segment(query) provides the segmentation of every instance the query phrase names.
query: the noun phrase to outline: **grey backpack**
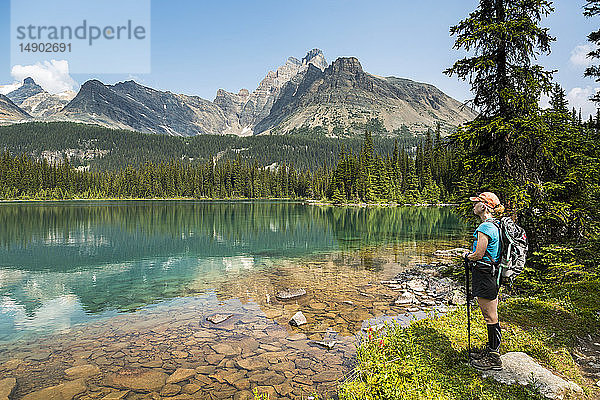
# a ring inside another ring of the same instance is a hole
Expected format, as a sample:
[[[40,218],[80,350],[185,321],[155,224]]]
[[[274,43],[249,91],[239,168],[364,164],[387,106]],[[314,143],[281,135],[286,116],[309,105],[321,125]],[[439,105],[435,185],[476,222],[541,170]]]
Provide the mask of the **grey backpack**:
[[[511,217],[503,217],[498,220],[493,221],[500,231],[500,238],[501,254],[498,266],[500,271],[498,274],[498,286],[502,277],[503,281],[512,283],[513,279],[522,272],[525,266],[526,256],[528,249],[528,243],[525,230],[514,222]]]

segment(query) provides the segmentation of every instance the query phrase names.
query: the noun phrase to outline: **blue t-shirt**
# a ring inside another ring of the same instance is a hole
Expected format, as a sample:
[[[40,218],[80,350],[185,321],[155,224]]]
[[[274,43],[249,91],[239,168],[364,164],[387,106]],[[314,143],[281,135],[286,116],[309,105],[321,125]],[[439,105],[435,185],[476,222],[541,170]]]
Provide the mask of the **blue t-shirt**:
[[[488,245],[485,253],[482,259],[483,261],[492,262],[497,262],[500,255],[500,233],[498,228],[493,222],[489,221],[485,221],[478,226],[473,235],[475,239],[473,245],[472,252],[475,252],[477,245],[477,240],[478,232],[481,232],[488,236]],[[494,259],[490,259],[490,254],[491,256]]]

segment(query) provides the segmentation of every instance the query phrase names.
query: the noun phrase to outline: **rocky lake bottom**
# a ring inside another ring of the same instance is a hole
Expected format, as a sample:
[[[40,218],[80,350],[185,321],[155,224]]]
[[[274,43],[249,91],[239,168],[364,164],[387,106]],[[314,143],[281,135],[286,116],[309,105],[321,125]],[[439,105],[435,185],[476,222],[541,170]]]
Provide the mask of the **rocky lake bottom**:
[[[208,286],[201,280],[190,282],[176,298],[141,307],[136,311],[73,326],[64,331],[6,344],[0,350],[0,399],[10,394],[10,399],[228,399],[249,399],[254,388],[274,399],[307,398],[312,395],[335,396],[337,386],[352,371],[361,331],[369,325],[378,326],[391,319],[401,324],[436,313],[443,312],[463,298],[456,283],[439,276],[438,269],[450,260],[434,255],[435,249],[452,249],[457,243],[435,241],[409,245],[373,247],[356,251],[341,251],[300,259],[280,260],[259,270],[239,271],[235,279],[228,278]],[[307,321],[293,327],[289,321],[300,313]]]

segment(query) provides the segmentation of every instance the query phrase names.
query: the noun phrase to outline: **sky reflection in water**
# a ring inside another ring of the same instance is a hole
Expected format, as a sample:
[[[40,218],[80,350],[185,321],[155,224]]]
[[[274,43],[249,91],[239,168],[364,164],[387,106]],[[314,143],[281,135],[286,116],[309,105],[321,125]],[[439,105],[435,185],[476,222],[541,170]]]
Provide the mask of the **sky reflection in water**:
[[[68,329],[75,324],[134,310],[168,299],[186,295],[186,288],[192,281],[211,291],[224,281],[237,279],[242,272],[276,268],[278,260],[307,258],[312,255],[384,244],[405,244],[425,240],[451,240],[464,236],[465,228],[449,208],[345,208],[319,207],[290,202],[190,202],[141,201],[137,202],[60,202],[40,204],[0,204],[0,341],[12,340],[26,333],[54,332]]]

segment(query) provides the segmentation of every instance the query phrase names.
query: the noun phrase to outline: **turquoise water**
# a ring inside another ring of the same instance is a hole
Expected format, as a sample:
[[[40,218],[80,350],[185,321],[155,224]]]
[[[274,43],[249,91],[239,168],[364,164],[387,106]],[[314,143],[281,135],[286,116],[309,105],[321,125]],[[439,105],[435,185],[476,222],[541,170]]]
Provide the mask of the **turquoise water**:
[[[315,206],[293,202],[227,202],[171,201],[79,202],[9,203],[0,204],[0,341],[13,341],[21,337],[66,330],[75,325],[134,311],[178,297],[203,295],[196,290],[189,291],[190,284],[208,294],[228,283],[235,283],[242,272],[277,274],[277,265],[282,260],[305,259],[337,251],[353,251],[372,246],[458,239],[464,236],[465,228],[449,208],[342,208]]]

